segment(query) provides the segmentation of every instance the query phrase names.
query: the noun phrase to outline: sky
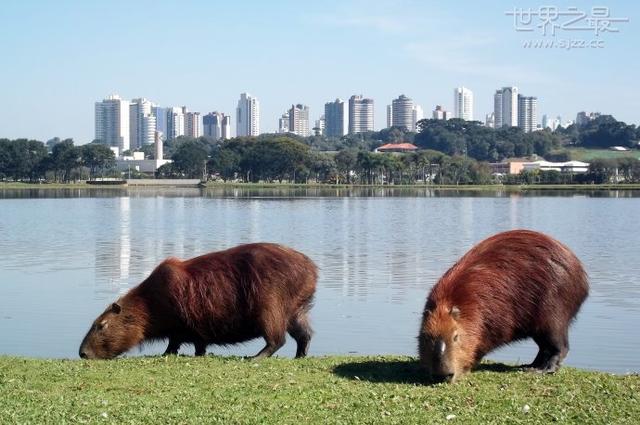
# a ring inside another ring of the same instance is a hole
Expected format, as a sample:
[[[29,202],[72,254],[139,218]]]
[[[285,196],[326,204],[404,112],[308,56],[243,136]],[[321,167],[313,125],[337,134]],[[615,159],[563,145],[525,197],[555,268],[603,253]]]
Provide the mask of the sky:
[[[430,115],[437,103],[453,111],[453,88],[463,85],[474,92],[474,119],[482,120],[493,108],[493,94],[498,87],[515,85],[526,96],[538,96],[538,114],[574,119],[578,111],[600,111],[632,124],[640,124],[640,100],[639,83],[640,1],[563,2],[389,0],[385,1],[327,0],[320,2],[280,1],[31,1],[4,1],[0,13],[0,138],[32,138],[44,141],[53,137],[72,138],[80,145],[94,139],[94,103],[114,93],[126,99],[145,97],[162,106],[187,106],[191,111],[230,113],[235,124],[235,109],[240,92],[248,92],[260,100],[262,133],[276,131],[278,118],[295,102],[309,105],[311,124],[323,113],[325,102],[358,94],[375,99],[375,129],[386,126],[386,105],[402,93],[412,98]],[[593,7],[606,5],[612,18],[629,18],[629,22],[611,22],[608,32],[568,30],[570,16],[552,20],[567,27],[557,29],[555,36],[542,34],[540,15],[524,26],[535,31],[517,31],[513,16],[505,13],[519,7],[536,11],[550,4],[562,12],[573,6],[590,16]],[[601,43],[595,48],[527,48],[522,45],[529,40],[567,40]]]

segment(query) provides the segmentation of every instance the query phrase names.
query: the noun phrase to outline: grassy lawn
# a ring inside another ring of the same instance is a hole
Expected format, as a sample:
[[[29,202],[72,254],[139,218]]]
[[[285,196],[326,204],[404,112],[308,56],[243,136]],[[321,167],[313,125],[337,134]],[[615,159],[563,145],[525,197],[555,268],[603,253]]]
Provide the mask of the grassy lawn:
[[[596,158],[600,159],[627,158],[625,157],[640,159],[640,151],[636,150],[622,151],[614,151],[606,149],[595,149],[575,148],[567,149],[567,150],[573,160],[583,161],[588,162]]]
[[[180,357],[129,358],[112,361],[47,360],[0,357],[0,423],[206,423],[305,424],[328,423],[479,423],[637,423],[640,419],[640,376],[621,376],[564,368],[554,375],[540,375],[512,370],[504,365],[488,364],[456,384],[431,384],[422,379],[414,360],[404,357],[327,357],[298,360],[275,358],[255,363],[232,357],[208,356],[204,358]]]

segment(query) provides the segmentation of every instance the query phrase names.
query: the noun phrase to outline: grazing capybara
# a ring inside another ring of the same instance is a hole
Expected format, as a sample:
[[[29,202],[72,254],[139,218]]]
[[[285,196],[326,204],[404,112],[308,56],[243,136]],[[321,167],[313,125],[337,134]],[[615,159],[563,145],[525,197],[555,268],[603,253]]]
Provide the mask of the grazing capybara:
[[[316,287],[317,267],[306,255],[284,246],[268,243],[254,243],[204,255],[184,261],[172,258],[165,260],[140,284],[107,308],[94,322],[81,344],[78,355],[83,358],[111,359],[145,342],[169,339],[165,354],[177,354],[182,343],[194,343],[196,356],[204,355],[208,344],[233,344],[261,337],[266,340],[266,345],[254,358],[269,357],[284,344],[286,331],[294,338],[297,344],[296,358],[306,356],[312,332],[307,318]]]
[[[555,372],[569,350],[568,329],[588,294],[588,282],[586,273],[577,257],[564,245],[546,235],[533,231],[515,230],[497,234],[477,244],[444,274],[432,289],[425,306],[418,340],[420,363],[433,378],[454,381],[477,365],[486,354],[498,347],[511,342],[531,337],[539,347],[539,352],[528,368],[542,372]]]

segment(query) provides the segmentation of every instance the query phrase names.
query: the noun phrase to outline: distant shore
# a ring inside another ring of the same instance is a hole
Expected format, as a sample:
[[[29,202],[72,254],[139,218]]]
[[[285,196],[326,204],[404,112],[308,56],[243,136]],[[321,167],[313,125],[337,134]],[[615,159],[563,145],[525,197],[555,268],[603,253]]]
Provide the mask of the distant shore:
[[[254,183],[224,182],[209,182],[200,186],[203,190],[221,188],[274,189],[306,189],[310,188],[325,189],[350,189],[365,188],[388,189],[418,189],[480,191],[500,191],[517,192],[533,190],[579,190],[586,191],[600,190],[604,191],[611,190],[640,190],[640,184],[542,184],[520,185],[437,185],[427,184],[399,185],[326,184],[322,183]],[[34,183],[12,182],[0,182],[0,190],[38,190],[61,189],[87,190],[106,189],[117,191],[133,187],[125,184],[121,185],[106,184],[68,183]],[[159,186],[147,186],[152,189]],[[137,189],[145,186],[136,185]]]

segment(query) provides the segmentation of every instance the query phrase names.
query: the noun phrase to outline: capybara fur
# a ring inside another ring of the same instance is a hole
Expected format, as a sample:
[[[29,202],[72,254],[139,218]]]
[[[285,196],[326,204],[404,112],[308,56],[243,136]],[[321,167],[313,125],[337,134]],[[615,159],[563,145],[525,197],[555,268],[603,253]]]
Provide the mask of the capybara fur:
[[[420,362],[433,379],[454,381],[477,365],[486,354],[498,347],[511,342],[531,337],[539,347],[539,352],[528,368],[542,372],[555,372],[569,350],[568,329],[588,294],[588,278],[579,260],[567,247],[548,236],[534,231],[515,230],[497,234],[477,244],[444,274],[432,289],[425,305],[418,341]]]
[[[145,280],[107,308],[94,322],[81,344],[78,354],[83,358],[111,359],[145,342],[169,339],[165,354],[177,354],[182,343],[194,343],[196,355],[204,355],[208,344],[226,345],[263,337],[267,345],[254,357],[261,358],[270,356],[284,344],[287,331],[297,342],[296,357],[304,357],[307,353],[312,331],[307,318],[316,287],[317,269],[314,263],[302,253],[280,245],[268,243],[253,243],[183,261],[172,258],[163,261]]]

